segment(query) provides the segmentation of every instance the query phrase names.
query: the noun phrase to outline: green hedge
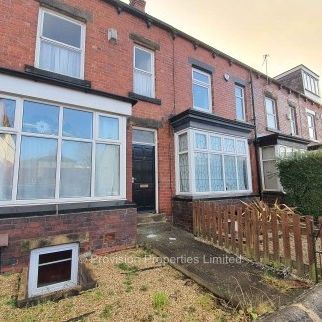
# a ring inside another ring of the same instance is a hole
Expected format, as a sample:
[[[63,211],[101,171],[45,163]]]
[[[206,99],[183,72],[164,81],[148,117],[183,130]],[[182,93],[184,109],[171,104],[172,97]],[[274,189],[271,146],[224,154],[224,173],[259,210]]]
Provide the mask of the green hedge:
[[[278,160],[277,164],[282,185],[286,194],[285,199],[286,203],[291,206],[297,207],[298,211],[305,215],[322,216],[322,151],[317,151],[315,152],[310,152],[303,154],[297,154],[292,157]]]

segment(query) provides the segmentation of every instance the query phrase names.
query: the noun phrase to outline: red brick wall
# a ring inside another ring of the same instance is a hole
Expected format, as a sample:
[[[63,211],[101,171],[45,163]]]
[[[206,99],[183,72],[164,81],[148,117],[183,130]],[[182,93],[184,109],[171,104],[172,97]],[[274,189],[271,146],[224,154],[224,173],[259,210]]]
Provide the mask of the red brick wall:
[[[24,218],[4,219],[0,219],[0,234],[9,234],[9,247],[5,247],[1,249],[1,273],[11,271],[19,272],[23,266],[29,265],[30,250],[34,248],[74,242],[80,242],[80,254],[87,252],[91,252],[95,254],[103,254],[135,246],[136,240],[136,230],[137,222],[136,209],[130,208],[126,209],[77,213]]]
[[[133,107],[133,116],[160,121],[164,124],[158,131],[159,169],[159,210],[164,213],[171,214],[171,198],[175,193],[173,145],[173,136],[167,122],[170,115],[177,114],[192,107],[192,93],[191,66],[188,61],[189,57],[194,58],[213,67],[214,71],[212,79],[213,85],[213,112],[217,115],[235,120],[234,79],[240,79],[246,83],[246,104],[247,120],[253,123],[252,102],[249,70],[236,64],[232,64],[226,59],[219,56],[214,58],[211,52],[200,47],[195,48],[191,42],[179,37],[173,39],[170,33],[154,25],[148,28],[146,22],[123,11],[120,15],[114,7],[101,0],[63,0],[59,2],[78,8],[90,14],[92,18],[86,24],[85,79],[91,81],[93,88],[125,96],[133,89],[133,42],[129,37],[129,32],[135,32],[150,40],[160,44],[160,49],[155,52],[156,88],[156,97],[162,100],[161,106],[141,101]],[[0,0],[0,23],[2,29],[0,35],[0,66],[23,71],[25,63],[33,66],[34,62],[39,2],[35,0],[26,1],[20,0],[14,1]],[[308,136],[305,108],[317,110],[317,107],[274,85],[266,85],[266,80],[254,78],[255,102],[257,114],[259,133],[266,133],[266,122],[264,110],[264,92],[266,88],[279,98],[277,102],[281,132],[288,134],[290,126],[286,116],[287,99],[294,101],[299,105],[298,111],[300,132],[304,137]],[[131,158],[131,134],[129,129],[128,139],[127,168],[127,197],[130,201],[132,197],[131,186],[132,171]],[[257,173],[254,148],[251,148],[252,171],[254,192],[258,192],[257,181]],[[115,28],[118,32],[118,41],[115,45],[107,41],[107,28]],[[317,125],[320,140],[322,137],[322,122],[318,120]],[[225,81],[224,76],[227,72],[231,77],[230,81]],[[254,139],[254,132],[249,136]]]
[[[293,93],[290,93],[288,89],[282,88],[275,84],[267,84],[267,79],[254,77],[254,95],[256,111],[257,125],[259,134],[268,134],[267,127],[265,111],[265,92],[270,92],[275,99],[277,109],[279,130],[284,134],[291,135],[291,125],[290,120],[288,120],[286,116],[289,112],[289,102],[296,106],[297,121],[299,136],[306,139],[309,139],[308,125],[306,113],[306,109],[312,110],[320,116],[322,112],[321,107],[303,98],[299,97]],[[320,142],[322,139],[322,123],[321,119],[316,119],[316,127],[318,139]]]

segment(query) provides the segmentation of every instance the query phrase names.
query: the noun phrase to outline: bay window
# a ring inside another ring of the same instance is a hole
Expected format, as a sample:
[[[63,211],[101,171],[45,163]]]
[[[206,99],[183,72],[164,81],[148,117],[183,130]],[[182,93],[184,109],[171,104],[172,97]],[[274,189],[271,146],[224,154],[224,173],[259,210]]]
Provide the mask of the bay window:
[[[273,146],[266,146],[261,148],[261,158],[262,170],[263,186],[263,190],[268,191],[282,191],[282,185],[281,187],[277,166],[277,160],[280,158],[285,158],[294,156],[297,153],[303,153],[307,150],[289,146],[281,145],[275,145]]]
[[[55,104],[50,104],[17,98],[0,98],[0,165],[2,170],[0,174],[0,205],[54,202],[65,202],[95,200],[125,199],[125,169],[124,162],[126,121],[122,117]]]
[[[85,40],[85,25],[78,21],[46,9],[41,9],[39,13],[39,20],[37,44],[36,59],[36,66],[41,69],[68,76],[78,78],[84,78],[84,62]]]
[[[251,186],[249,156],[247,139],[219,134],[212,132],[189,129],[181,133],[177,134],[177,171],[178,177],[177,187],[178,193],[187,194],[195,194],[230,193],[243,192],[251,192]]]

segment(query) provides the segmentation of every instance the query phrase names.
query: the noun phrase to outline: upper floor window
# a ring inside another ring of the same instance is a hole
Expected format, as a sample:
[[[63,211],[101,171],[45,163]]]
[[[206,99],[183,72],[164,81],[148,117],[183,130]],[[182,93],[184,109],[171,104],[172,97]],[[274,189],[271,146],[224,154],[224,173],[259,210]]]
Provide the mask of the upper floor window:
[[[45,70],[64,75],[77,78],[84,78],[84,63],[85,41],[85,25],[75,20],[47,10],[41,9],[39,15],[38,37],[37,41],[36,64],[37,67]]]
[[[277,122],[277,117],[276,104],[275,100],[266,97],[265,100],[266,117],[267,121],[267,127],[271,129],[278,129]]]
[[[154,52],[141,47],[135,46],[134,49],[134,92],[140,95],[153,98],[155,97],[155,87],[154,64]]]
[[[315,113],[310,111],[307,111],[308,128],[309,132],[309,136],[311,140],[316,140],[316,134],[315,117]]]
[[[204,111],[211,112],[212,101],[211,94],[211,78],[210,74],[201,71],[197,69],[193,69],[192,71],[193,91],[193,107],[200,110]]]
[[[291,127],[291,134],[293,135],[297,135],[298,133],[297,126],[296,115],[296,111],[294,107],[290,106],[289,109],[289,115]]]
[[[319,83],[317,79],[311,76],[305,72],[303,72],[304,84],[305,89],[317,95],[319,95]]]
[[[243,87],[236,85],[235,87],[235,91],[236,109],[236,119],[240,121],[245,121],[245,104],[244,89]]]

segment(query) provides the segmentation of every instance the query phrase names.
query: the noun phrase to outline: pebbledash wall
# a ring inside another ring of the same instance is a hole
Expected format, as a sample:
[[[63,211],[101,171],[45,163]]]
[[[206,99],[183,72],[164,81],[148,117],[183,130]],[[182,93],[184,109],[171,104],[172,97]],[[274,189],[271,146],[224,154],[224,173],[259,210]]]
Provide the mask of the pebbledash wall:
[[[21,74],[33,75],[37,72],[32,67],[35,63],[37,32],[39,9],[43,7],[82,21],[86,27],[84,70],[84,78],[91,90],[116,95],[115,100],[131,97],[133,106],[127,121],[126,156],[126,194],[123,201],[129,203],[128,208],[94,211],[72,210],[70,214],[60,214],[30,217],[23,214],[19,218],[1,219],[1,232],[9,232],[9,247],[1,250],[6,269],[10,267],[20,267],[28,262],[28,244],[39,245],[33,240],[47,236],[57,236],[64,235],[65,239],[79,240],[83,251],[104,252],[127,247],[135,242],[136,212],[132,204],[132,126],[157,129],[158,167],[158,211],[170,217],[174,215],[174,222],[188,229],[191,225],[191,215],[187,218],[180,217],[187,211],[191,211],[191,201],[197,198],[215,198],[220,202],[229,202],[243,198],[259,198],[261,191],[260,164],[260,154],[257,141],[258,137],[270,134],[289,134],[290,123],[286,116],[289,103],[297,107],[299,130],[299,138],[309,139],[306,116],[306,108],[320,114],[321,108],[319,104],[283,86],[248,66],[193,38],[137,9],[117,0],[29,0],[12,2],[4,1],[0,3],[2,33],[0,35],[0,67],[8,70],[21,72],[15,77],[26,77]],[[251,181],[251,191],[246,194],[208,195],[204,196],[182,195],[177,191],[176,168],[175,130],[169,120],[185,112],[193,107],[192,87],[192,67],[211,73],[212,112],[217,118],[210,127],[222,122],[224,135],[227,127],[232,131],[243,128],[248,130],[243,134],[248,143]],[[155,59],[155,100],[133,95],[133,52],[135,43],[153,51]],[[265,113],[265,99],[267,95],[276,99],[280,127],[275,131],[267,129]],[[246,120],[242,122],[236,122],[235,89],[236,83],[244,87]],[[116,42],[108,41],[107,33],[110,28],[116,29],[118,35]],[[322,136],[322,122],[316,122],[318,141]],[[48,75],[34,80],[48,82],[52,76]],[[58,87],[56,97],[60,96]],[[66,82],[58,86],[67,86]],[[104,224],[100,226],[95,220]],[[82,83],[82,91],[86,91]],[[86,220],[91,226],[85,225]],[[139,100],[135,105],[134,99]]]

